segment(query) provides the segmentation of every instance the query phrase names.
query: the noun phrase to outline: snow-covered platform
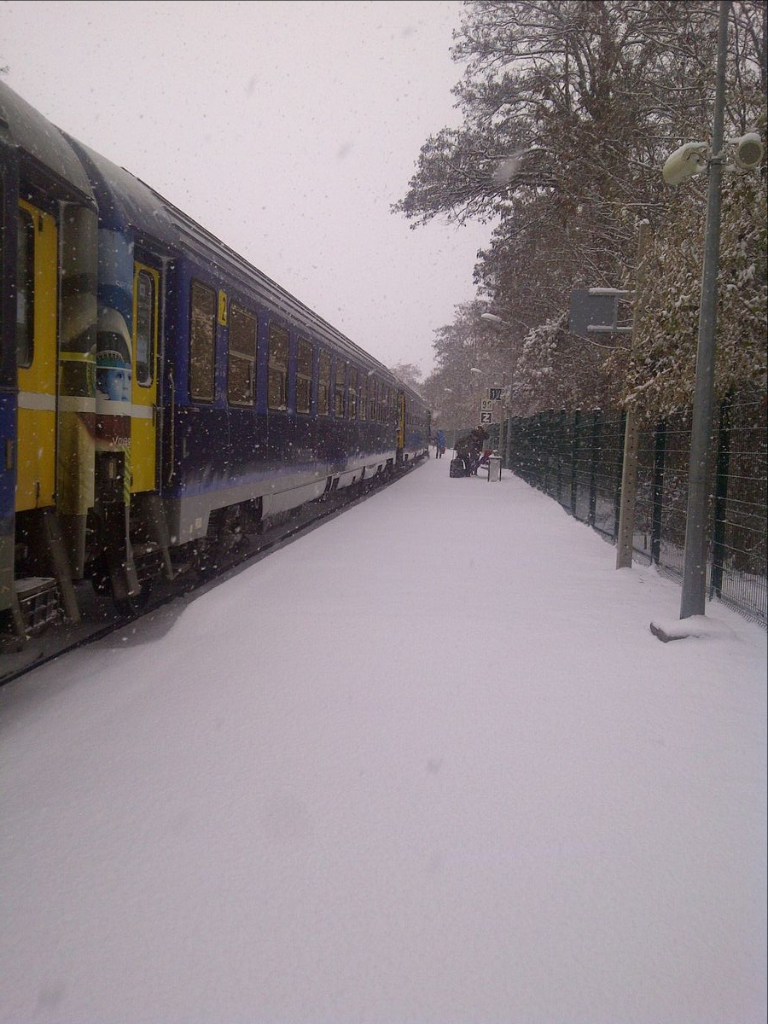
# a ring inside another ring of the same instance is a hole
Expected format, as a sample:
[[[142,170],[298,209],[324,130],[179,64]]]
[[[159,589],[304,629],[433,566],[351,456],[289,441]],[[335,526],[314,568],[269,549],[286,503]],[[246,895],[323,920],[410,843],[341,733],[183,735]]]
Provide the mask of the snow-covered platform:
[[[191,601],[162,609],[145,624],[53,663],[0,691],[0,920],[0,1021],[300,1024],[476,1024],[698,1024],[766,1019],[766,635],[759,627],[716,605],[707,614],[725,627],[677,643],[659,644],[648,624],[676,619],[680,589],[648,568],[614,571],[615,551],[551,500],[505,473],[500,482],[450,478],[448,458],[431,461],[377,496]]]

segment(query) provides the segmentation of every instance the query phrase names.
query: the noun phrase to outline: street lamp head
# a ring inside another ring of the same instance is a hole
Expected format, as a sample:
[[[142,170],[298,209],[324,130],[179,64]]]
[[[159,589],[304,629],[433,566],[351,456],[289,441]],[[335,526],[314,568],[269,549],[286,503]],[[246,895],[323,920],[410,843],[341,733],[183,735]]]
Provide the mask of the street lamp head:
[[[445,387],[444,390],[446,392],[453,394],[453,390],[449,388]]]
[[[486,312],[486,313],[481,314],[480,319],[490,322],[498,324],[503,324],[504,322],[500,317],[494,314]]]
[[[762,140],[759,134],[752,132],[738,138],[727,140],[734,148],[733,158],[737,167],[743,170],[753,170],[760,166],[764,150]]]
[[[471,367],[469,372],[478,375],[482,375],[483,373],[484,372],[480,369],[476,367]]]
[[[670,185],[678,185],[692,176],[697,175],[706,170],[709,148],[707,143],[693,142],[684,144],[675,151],[667,158],[662,171],[662,175],[665,182]]]

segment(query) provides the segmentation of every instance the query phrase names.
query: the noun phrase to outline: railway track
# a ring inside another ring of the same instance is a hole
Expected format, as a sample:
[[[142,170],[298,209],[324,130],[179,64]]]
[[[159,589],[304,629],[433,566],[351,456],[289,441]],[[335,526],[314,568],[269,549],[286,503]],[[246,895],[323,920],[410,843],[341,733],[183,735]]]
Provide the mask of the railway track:
[[[81,622],[74,624],[63,622],[41,635],[22,640],[16,637],[0,637],[0,686],[5,685],[44,665],[76,649],[98,641],[151,615],[160,608],[174,601],[193,599],[201,593],[223,584],[234,574],[254,565],[260,560],[359,504],[395,483],[415,466],[362,490],[351,488],[336,492],[286,515],[284,520],[270,526],[258,535],[245,538],[238,550],[219,562],[215,575],[200,576],[191,569],[178,571],[173,580],[159,580],[153,585],[147,605],[137,614],[119,614],[109,598],[97,595],[89,581],[78,583],[75,587],[82,616]]]

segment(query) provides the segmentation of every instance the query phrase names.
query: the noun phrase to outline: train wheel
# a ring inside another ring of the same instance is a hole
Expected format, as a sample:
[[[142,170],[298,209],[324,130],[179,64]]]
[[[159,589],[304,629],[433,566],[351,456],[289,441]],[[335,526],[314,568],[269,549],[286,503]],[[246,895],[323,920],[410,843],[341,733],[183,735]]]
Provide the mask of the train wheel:
[[[224,552],[219,544],[206,539],[198,542],[193,558],[193,568],[199,579],[206,581],[212,579],[221,571]]]
[[[90,578],[94,591],[101,596],[111,596],[111,590],[110,577],[106,560],[102,555],[94,563],[90,572]]]
[[[115,607],[120,615],[129,616],[137,615],[144,611],[148,604],[151,593],[151,587],[148,581],[141,585],[141,591],[137,594],[118,597],[113,593],[112,598]]]

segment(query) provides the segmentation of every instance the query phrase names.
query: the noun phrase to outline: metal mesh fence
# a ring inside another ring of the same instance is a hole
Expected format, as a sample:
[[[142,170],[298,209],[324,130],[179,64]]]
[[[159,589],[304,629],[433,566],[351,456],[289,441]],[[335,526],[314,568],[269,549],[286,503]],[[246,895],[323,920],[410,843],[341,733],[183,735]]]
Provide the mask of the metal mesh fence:
[[[724,404],[721,414],[714,499],[713,568],[710,589],[721,598],[766,619],[766,483],[768,463],[766,447],[766,399],[755,396]]]
[[[766,559],[767,470],[765,397],[755,394],[728,399],[718,411],[710,447],[709,555],[707,573],[710,599],[715,596],[765,625],[768,618],[768,594]],[[508,420],[503,431],[506,467],[559,502],[569,512],[614,542],[617,538],[623,457],[625,417],[620,411],[552,412]],[[680,580],[683,576],[691,422],[690,415],[681,415],[640,430],[633,544],[635,557]]]

